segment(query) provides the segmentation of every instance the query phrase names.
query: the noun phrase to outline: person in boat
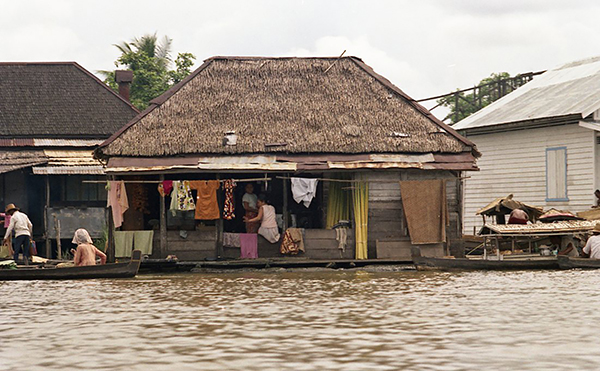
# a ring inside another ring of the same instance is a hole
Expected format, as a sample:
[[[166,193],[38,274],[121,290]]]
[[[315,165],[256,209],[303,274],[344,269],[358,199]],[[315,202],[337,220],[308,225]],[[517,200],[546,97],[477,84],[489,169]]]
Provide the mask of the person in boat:
[[[245,213],[245,221],[246,233],[257,233],[259,228],[260,224],[259,222],[251,222],[247,220],[255,219],[258,215],[258,211],[257,204],[258,198],[256,194],[254,194],[254,187],[252,183],[248,183],[245,187],[245,193],[242,198],[242,202]]]
[[[600,259],[600,223],[597,223],[592,231],[592,236],[588,240],[582,251],[583,256],[588,257],[592,259]]]
[[[517,208],[517,209],[512,210],[509,217],[508,224],[525,224],[529,221],[529,217],[526,211],[522,210],[524,209]]]
[[[96,264],[96,257],[100,257],[101,264],[106,264],[106,255],[101,251],[94,246],[91,238],[87,230],[83,229],[78,229],[75,233],[72,242],[77,245],[77,248],[71,250],[74,254],[74,262],[75,266],[87,266]]]
[[[27,215],[19,210],[13,203],[6,206],[5,213],[10,216],[10,221],[4,237],[4,244],[10,244],[13,231],[15,233],[15,239],[13,248],[14,252],[14,260],[17,261],[20,252],[22,251],[25,263],[28,264],[31,239],[33,230],[33,226]]]
[[[260,227],[257,232],[270,242],[275,243],[279,241],[280,235],[276,220],[276,215],[275,208],[271,205],[269,205],[267,198],[265,194],[259,194],[257,204],[258,210],[258,214],[255,218],[249,219],[243,218],[247,222],[260,222]]]

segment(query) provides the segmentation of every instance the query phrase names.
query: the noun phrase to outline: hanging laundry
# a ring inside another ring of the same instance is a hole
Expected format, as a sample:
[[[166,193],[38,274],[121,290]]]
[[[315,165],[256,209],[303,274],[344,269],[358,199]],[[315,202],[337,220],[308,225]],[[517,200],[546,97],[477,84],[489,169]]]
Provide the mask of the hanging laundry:
[[[144,230],[142,231],[133,231],[134,236],[133,239],[134,249],[141,251],[143,255],[151,255],[153,248],[153,242],[154,230]]]
[[[238,233],[232,233],[224,232],[223,235],[223,246],[225,247],[236,248],[240,248],[240,234]]]
[[[169,180],[168,180],[161,182],[158,186],[158,191],[162,198],[170,194],[173,188],[173,181]]]
[[[233,192],[236,186],[236,182],[232,179],[224,180],[223,187],[225,194],[224,202],[223,217],[226,220],[231,220],[235,218],[235,214],[234,211],[235,209],[234,196]]]
[[[338,249],[344,252],[346,248],[347,244],[347,228],[335,228],[336,234],[336,241],[338,241]]]
[[[115,257],[131,257],[132,252],[133,248],[134,238],[134,231],[114,231],[115,251]]]
[[[242,259],[254,259],[258,258],[258,243],[257,234],[245,233],[244,234],[240,234],[240,238],[241,256]]]
[[[318,180],[316,179],[301,178],[297,178],[293,177],[291,180],[291,189],[294,200],[298,203],[303,203],[305,207],[309,207],[313,198],[316,196]]]
[[[113,220],[115,229],[121,226],[123,222],[123,214],[127,211],[129,207],[125,185],[123,181],[109,181],[108,183],[109,191],[108,189],[107,207],[111,207]]]
[[[288,228],[284,233],[280,249],[281,254],[297,255],[300,251],[305,252],[303,238],[302,229],[296,228]]]
[[[174,217],[176,215],[176,211],[185,211],[194,210],[195,206],[192,195],[189,183],[188,181],[173,181],[173,191],[171,195],[171,200],[170,209]]]
[[[205,181],[204,179],[199,181],[189,181],[190,189],[198,190],[197,191],[195,218],[197,220],[214,220],[220,218],[220,214],[216,191],[220,188],[220,183],[216,180]]]

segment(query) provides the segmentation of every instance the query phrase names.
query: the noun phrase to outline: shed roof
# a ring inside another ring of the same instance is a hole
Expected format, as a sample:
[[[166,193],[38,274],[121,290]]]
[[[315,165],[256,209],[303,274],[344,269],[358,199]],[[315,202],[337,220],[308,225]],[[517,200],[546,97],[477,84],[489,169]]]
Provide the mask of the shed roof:
[[[91,73],[75,62],[44,62],[24,63],[2,62],[0,66],[0,138],[107,138],[135,116],[138,112],[133,106],[122,98]]]
[[[596,57],[566,64],[548,71],[536,77],[530,82],[493,103],[455,124],[453,128],[457,130],[466,130],[534,120],[557,118],[574,115],[581,119],[586,117],[600,108],[600,57]]]
[[[328,153],[450,153],[472,152],[477,154],[474,144],[437,119],[427,110],[356,57],[322,58],[212,57],[186,79],[153,101],[150,107],[107,140],[97,151],[98,157],[157,157],[193,154]],[[224,133],[234,130],[238,138],[235,146],[223,145]]]

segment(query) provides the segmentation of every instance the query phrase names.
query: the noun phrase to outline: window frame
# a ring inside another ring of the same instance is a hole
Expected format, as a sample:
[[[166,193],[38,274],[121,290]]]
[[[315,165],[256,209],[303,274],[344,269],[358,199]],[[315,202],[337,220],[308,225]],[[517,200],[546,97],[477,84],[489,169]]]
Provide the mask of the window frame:
[[[568,181],[567,183],[568,175],[568,170],[567,163],[568,155],[566,146],[562,146],[558,147],[550,147],[546,148],[545,161],[545,166],[546,190],[546,195],[545,202],[569,202],[568,193]],[[554,198],[550,198],[549,193],[549,151],[564,151],[564,197]]]

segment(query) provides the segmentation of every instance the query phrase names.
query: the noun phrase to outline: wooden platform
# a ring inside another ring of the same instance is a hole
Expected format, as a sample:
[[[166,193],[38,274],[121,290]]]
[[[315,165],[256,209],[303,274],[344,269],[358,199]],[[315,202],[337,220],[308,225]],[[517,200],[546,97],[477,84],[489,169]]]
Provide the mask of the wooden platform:
[[[328,259],[319,260],[299,258],[291,258],[270,258],[248,259],[225,260],[215,261],[187,261],[177,262],[158,259],[154,259],[147,261],[143,261],[140,268],[140,273],[179,271],[182,272],[189,271],[195,268],[205,268],[226,270],[231,269],[231,270],[247,268],[259,269],[279,267],[282,268],[297,268],[320,267],[336,269],[337,268],[351,268],[368,266],[373,265],[412,265],[412,260],[382,259],[368,259],[364,260],[346,259]]]

